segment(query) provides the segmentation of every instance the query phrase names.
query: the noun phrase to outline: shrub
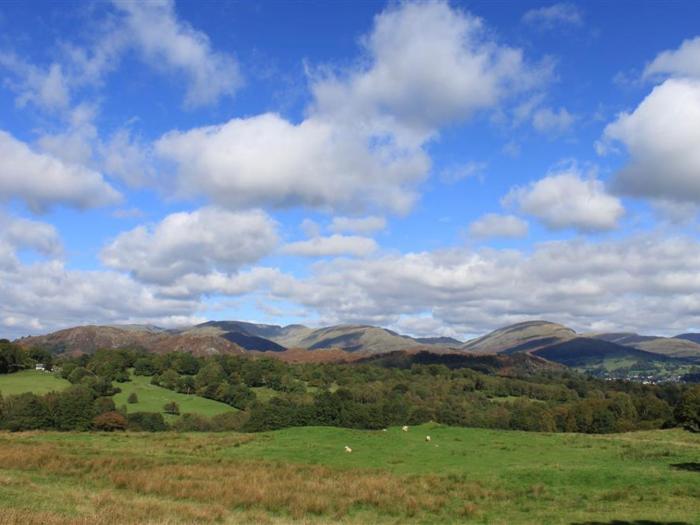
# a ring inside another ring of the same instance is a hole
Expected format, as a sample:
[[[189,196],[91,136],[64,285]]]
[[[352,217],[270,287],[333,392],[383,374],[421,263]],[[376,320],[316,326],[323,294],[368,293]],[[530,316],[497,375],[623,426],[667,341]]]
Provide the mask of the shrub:
[[[112,431],[125,430],[127,427],[127,420],[121,413],[114,411],[113,411],[100,414],[93,419],[92,424],[94,429],[104,431]]]
[[[169,402],[164,405],[163,409],[166,414],[177,415],[181,414],[180,413],[179,406],[174,402]]]
[[[198,414],[184,413],[173,425],[173,429],[182,432],[195,432],[202,431],[207,432],[212,430],[212,422],[207,418]]]
[[[130,404],[134,404],[138,403],[138,397],[136,393],[134,392],[133,392],[128,396],[127,401]]]
[[[168,428],[163,417],[160,413],[144,412],[136,412],[127,415],[128,429],[138,431],[146,431],[151,432],[164,431]]]

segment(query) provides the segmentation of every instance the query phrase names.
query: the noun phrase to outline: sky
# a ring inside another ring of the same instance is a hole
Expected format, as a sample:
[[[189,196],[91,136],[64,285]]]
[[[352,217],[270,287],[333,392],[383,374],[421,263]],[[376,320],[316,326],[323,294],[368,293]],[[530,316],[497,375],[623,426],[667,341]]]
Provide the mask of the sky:
[[[629,331],[667,335],[700,330],[700,3],[692,1],[541,2],[507,1],[245,1],[12,1],[0,3],[0,336],[13,338],[83,324],[148,323],[170,328],[226,319],[313,326],[354,323],[380,325],[414,336],[442,335],[466,338],[515,322],[544,318],[583,331]]]

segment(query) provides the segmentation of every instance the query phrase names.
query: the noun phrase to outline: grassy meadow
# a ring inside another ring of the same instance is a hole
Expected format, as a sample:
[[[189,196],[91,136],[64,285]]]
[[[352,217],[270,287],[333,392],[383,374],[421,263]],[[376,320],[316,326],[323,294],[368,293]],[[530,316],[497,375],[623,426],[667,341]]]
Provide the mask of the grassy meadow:
[[[182,394],[150,383],[151,377],[132,375],[131,381],[122,383],[115,383],[122,391],[113,396],[116,407],[126,406],[129,413],[142,411],[151,412],[163,412],[163,406],[170,401],[178,404],[181,414],[188,413],[194,413],[209,417],[227,412],[237,411],[236,409],[227,404],[195,395]],[[133,392],[137,395],[138,402],[131,404],[127,402],[128,398]],[[178,417],[170,415],[163,415],[170,422]]]
[[[394,427],[385,432],[318,427],[296,428],[259,434],[91,433],[0,433],[0,523],[26,524],[121,523],[314,523],[535,523],[540,524],[614,522],[700,523],[700,436],[677,430],[641,432],[612,435],[554,434],[497,431],[425,425],[404,432]],[[353,449],[352,453],[343,452],[346,445]]]
[[[33,370],[23,370],[12,374],[0,374],[0,393],[5,396],[10,395],[15,395],[27,392],[32,392],[38,395],[45,394],[52,391],[60,391],[71,385],[68,381],[53,373]]]

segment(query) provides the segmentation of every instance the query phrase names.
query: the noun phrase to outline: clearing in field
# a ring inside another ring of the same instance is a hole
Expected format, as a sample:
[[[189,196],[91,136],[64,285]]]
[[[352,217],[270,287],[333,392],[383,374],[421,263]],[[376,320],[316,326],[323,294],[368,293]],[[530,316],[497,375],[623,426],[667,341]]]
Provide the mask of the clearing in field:
[[[238,411],[234,407],[220,402],[195,395],[182,394],[150,383],[150,377],[131,375],[131,382],[115,383],[122,391],[114,396],[114,402],[117,407],[126,406],[129,412],[163,412],[163,408],[166,403],[173,402],[177,403],[181,414],[188,413],[194,413],[209,417],[228,412]],[[138,403],[128,404],[127,399],[132,393],[137,394]],[[164,415],[171,422],[178,416]]]
[[[308,523],[547,523],[626,522],[697,523],[700,497],[700,437],[677,430],[598,435],[526,433],[425,425],[403,432],[395,427],[383,432],[330,428],[297,428],[258,434],[146,434],[0,433],[0,523],[44,524],[83,523],[285,523],[298,520]],[[352,447],[352,453],[343,452],[346,445]]]
[[[40,395],[53,391],[60,391],[71,385],[68,381],[53,373],[49,372],[30,370],[23,370],[18,372],[10,374],[0,374],[0,393],[5,396],[31,392]]]

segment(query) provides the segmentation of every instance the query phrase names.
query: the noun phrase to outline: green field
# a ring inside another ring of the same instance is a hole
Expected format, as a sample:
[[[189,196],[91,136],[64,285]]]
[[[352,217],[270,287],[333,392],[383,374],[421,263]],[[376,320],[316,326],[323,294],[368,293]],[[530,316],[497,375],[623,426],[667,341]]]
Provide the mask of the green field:
[[[0,433],[0,523],[40,523],[48,525],[70,523],[305,523],[463,523],[526,524],[618,523],[700,523],[700,437],[678,429],[610,435],[546,434],[445,427],[431,424],[403,431],[394,427],[385,432],[312,427],[257,434],[178,434]],[[352,453],[343,452],[346,445],[352,447]]]
[[[52,373],[32,370],[24,370],[11,374],[0,374],[0,392],[3,395],[14,395],[29,392],[41,395],[49,392],[62,390],[71,384],[67,381]]]
[[[165,404],[173,401],[179,405],[180,413],[195,413],[206,416],[212,416],[227,412],[236,411],[233,407],[220,402],[195,395],[182,394],[149,383],[152,378],[144,376],[135,376],[132,373],[130,382],[114,384],[123,391],[113,396],[116,407],[126,406],[128,412],[137,412],[141,411],[152,412],[162,412]],[[131,393],[137,393],[138,403],[130,404],[126,402]],[[178,416],[165,415],[166,419],[173,420]]]

